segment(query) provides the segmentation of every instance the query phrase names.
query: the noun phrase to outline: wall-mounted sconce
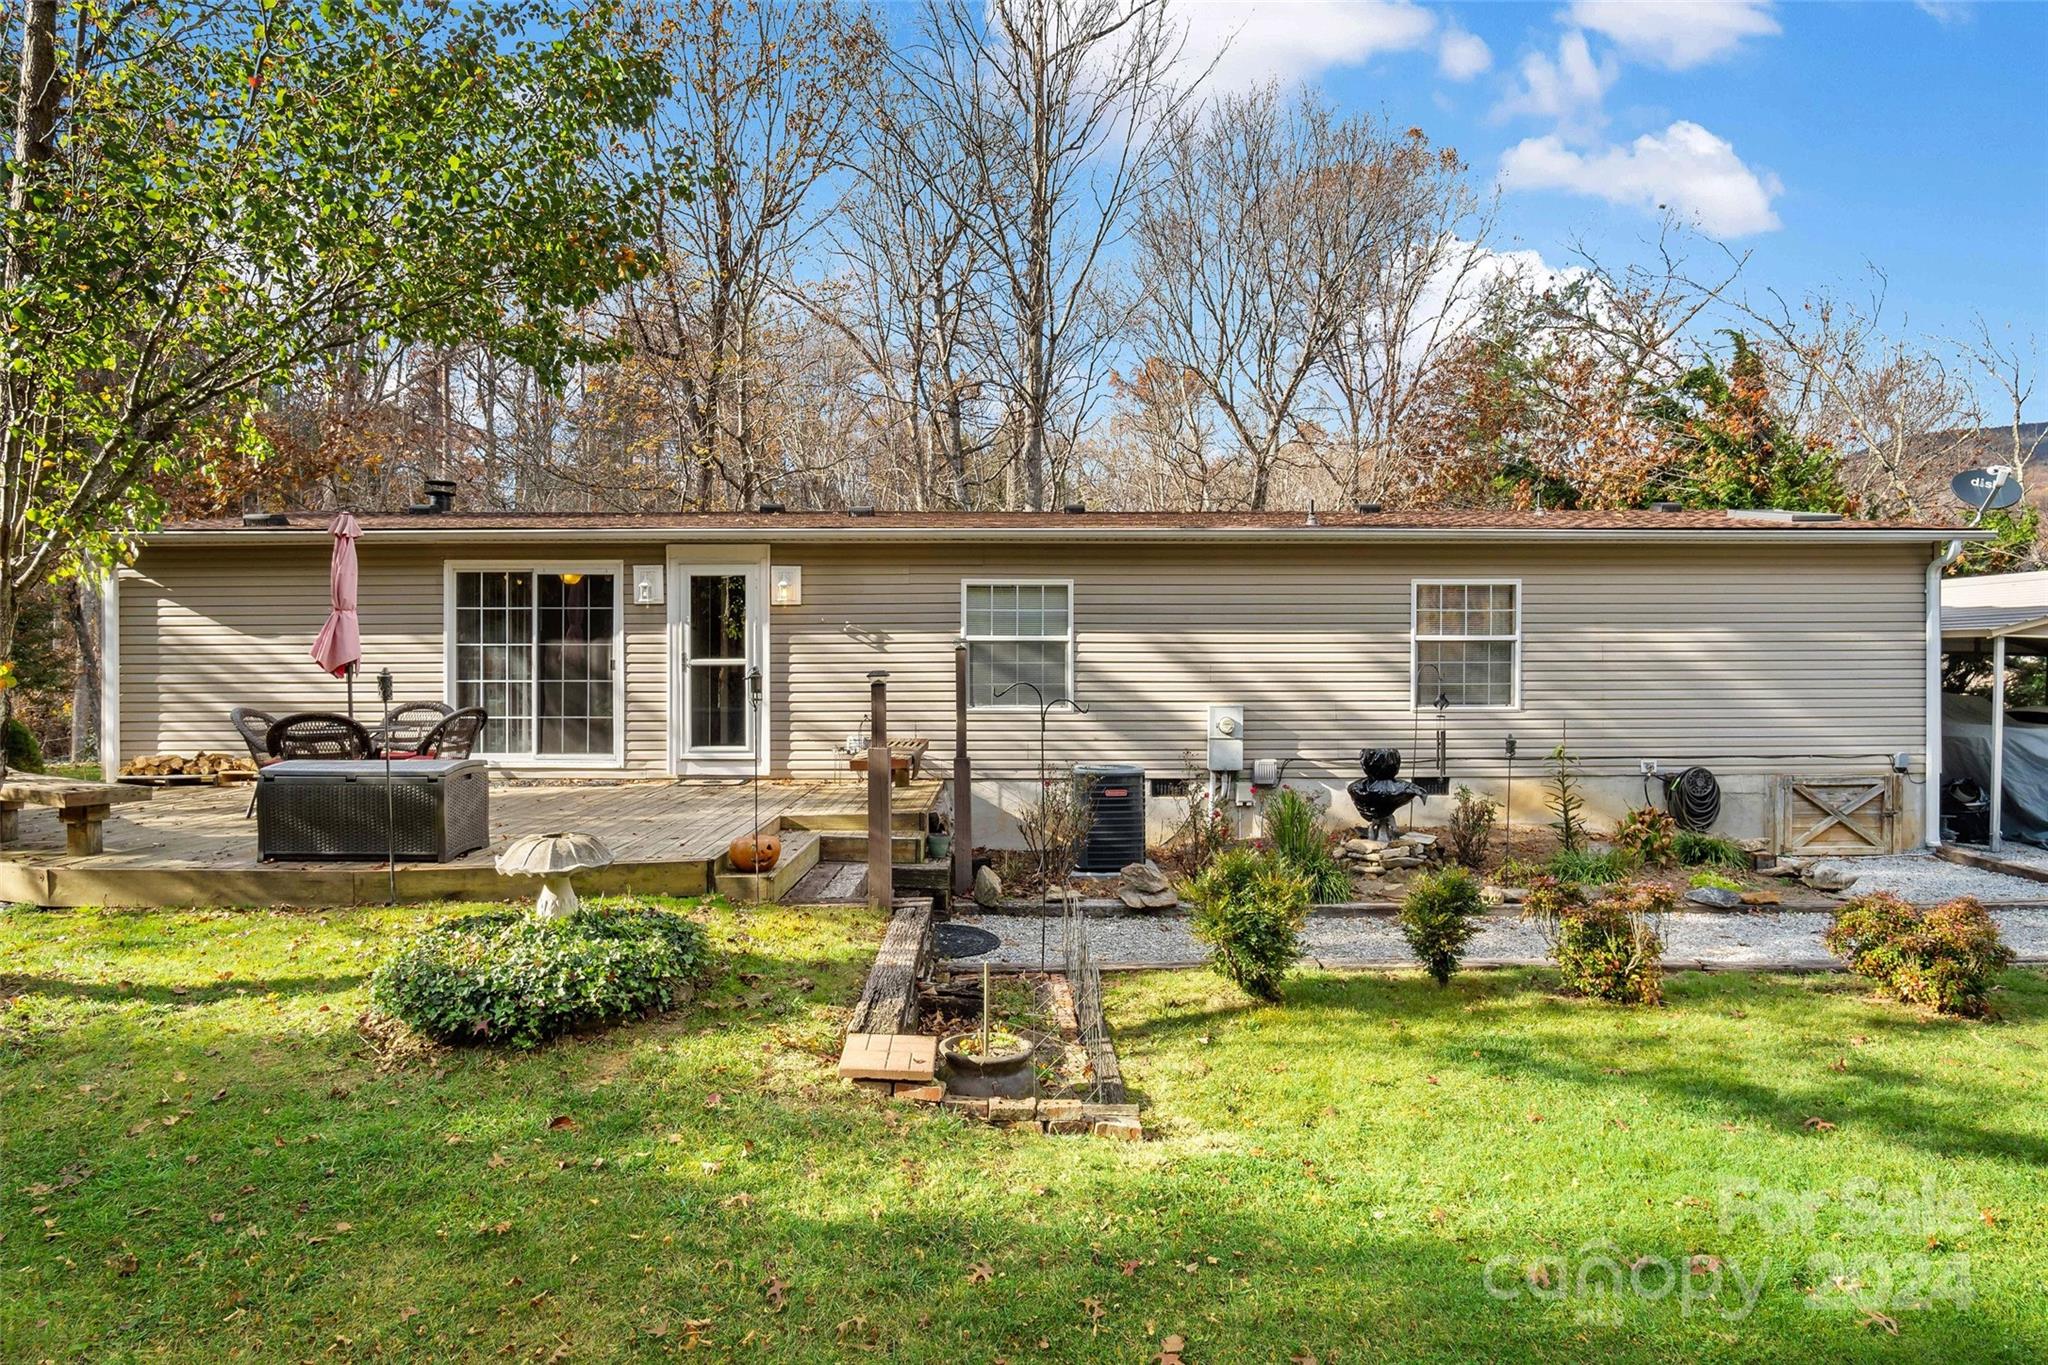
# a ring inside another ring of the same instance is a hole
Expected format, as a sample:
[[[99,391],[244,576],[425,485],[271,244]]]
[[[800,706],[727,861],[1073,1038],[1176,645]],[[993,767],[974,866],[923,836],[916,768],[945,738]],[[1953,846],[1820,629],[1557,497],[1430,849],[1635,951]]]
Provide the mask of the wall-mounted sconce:
[[[794,606],[802,604],[802,570],[800,566],[777,566],[770,569],[771,603],[776,606]]]

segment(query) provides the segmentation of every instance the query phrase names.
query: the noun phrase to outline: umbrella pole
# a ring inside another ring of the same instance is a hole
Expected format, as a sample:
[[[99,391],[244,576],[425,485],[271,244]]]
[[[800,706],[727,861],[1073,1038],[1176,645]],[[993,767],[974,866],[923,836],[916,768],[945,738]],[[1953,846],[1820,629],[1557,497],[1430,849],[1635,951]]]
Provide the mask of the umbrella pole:
[[[347,712],[350,719],[354,719],[353,685],[356,673],[356,664],[350,662],[345,671],[346,682]]]

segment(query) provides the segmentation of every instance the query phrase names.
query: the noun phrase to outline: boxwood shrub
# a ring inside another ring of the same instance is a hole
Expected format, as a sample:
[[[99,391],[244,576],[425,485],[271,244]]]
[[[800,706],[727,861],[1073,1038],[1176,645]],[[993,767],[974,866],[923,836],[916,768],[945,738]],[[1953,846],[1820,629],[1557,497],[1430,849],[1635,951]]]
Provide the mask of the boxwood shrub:
[[[1220,854],[1180,892],[1191,907],[1193,936],[1212,948],[1211,967],[1260,1000],[1279,1001],[1283,977],[1302,953],[1300,938],[1312,898],[1308,880],[1276,855],[1238,848]]]
[[[1859,897],[1841,908],[1824,936],[1825,947],[1860,975],[1873,979],[1884,992],[1903,1002],[1928,1007],[1942,1013],[1970,1016],[1987,1014],[1986,996],[2000,972],[2013,963],[2016,955],[2001,939],[1997,925],[1983,905],[1972,897],[1961,897],[1930,908],[1914,905],[1886,892]]]
[[[680,914],[636,904],[608,906],[598,902],[569,917],[543,921],[519,911],[488,912],[449,920],[412,935],[372,977],[372,1003],[421,1033],[443,1043],[494,1042],[527,1049],[563,1033],[619,1023],[680,1004],[709,960],[703,928]]]
[[[1416,877],[1403,901],[1397,920],[1412,951],[1439,987],[1447,986],[1460,963],[1466,945],[1480,927],[1485,908],[1478,880],[1463,867],[1451,867]]]

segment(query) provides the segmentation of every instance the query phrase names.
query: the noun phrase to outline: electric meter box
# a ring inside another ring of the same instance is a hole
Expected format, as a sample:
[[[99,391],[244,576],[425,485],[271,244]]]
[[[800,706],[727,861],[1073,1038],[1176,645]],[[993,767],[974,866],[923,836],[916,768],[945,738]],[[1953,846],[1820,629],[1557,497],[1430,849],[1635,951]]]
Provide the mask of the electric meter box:
[[[1207,740],[1207,769],[1212,772],[1236,773],[1244,769],[1244,708],[1240,705],[1211,705],[1208,709]]]

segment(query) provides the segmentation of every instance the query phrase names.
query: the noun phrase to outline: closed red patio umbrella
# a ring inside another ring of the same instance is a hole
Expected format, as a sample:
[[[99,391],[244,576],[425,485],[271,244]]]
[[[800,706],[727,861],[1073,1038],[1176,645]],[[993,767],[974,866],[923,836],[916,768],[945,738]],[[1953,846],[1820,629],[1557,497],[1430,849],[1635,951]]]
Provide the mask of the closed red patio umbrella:
[[[361,532],[356,520],[348,511],[338,514],[329,528],[333,541],[330,569],[331,611],[309,652],[325,672],[348,679],[348,712],[353,718],[353,677],[361,656],[359,624],[357,613],[358,568],[355,543]]]

